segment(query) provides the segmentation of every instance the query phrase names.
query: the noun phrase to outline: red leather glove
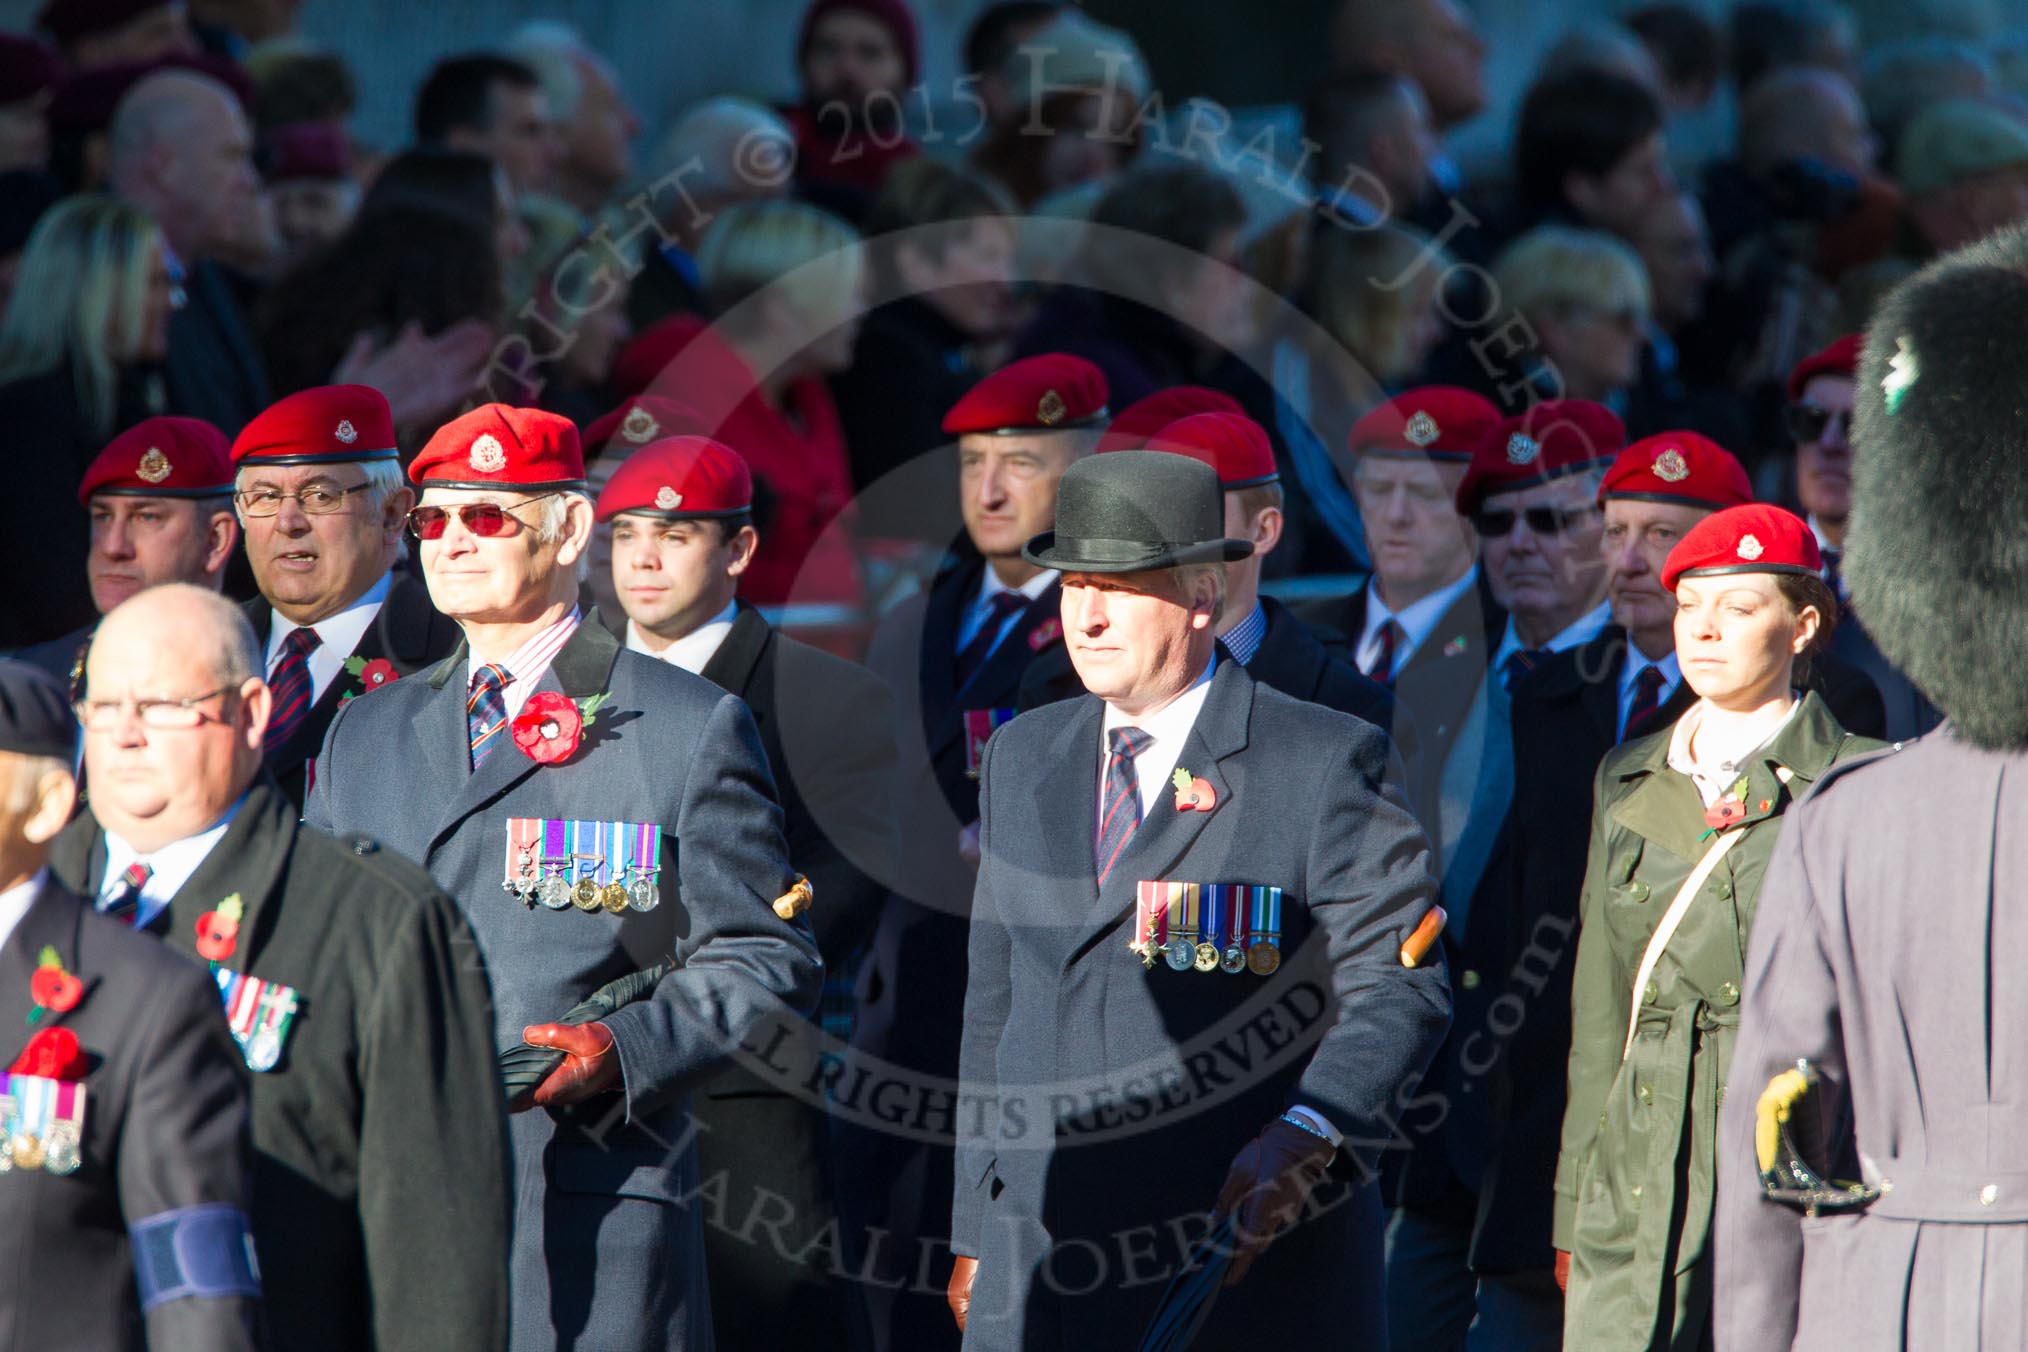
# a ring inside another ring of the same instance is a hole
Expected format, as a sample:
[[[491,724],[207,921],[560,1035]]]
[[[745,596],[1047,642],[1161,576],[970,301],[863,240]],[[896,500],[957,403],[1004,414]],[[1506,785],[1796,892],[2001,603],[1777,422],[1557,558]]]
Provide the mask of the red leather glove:
[[[1329,1140],[1277,1119],[1241,1150],[1233,1162],[1214,1209],[1214,1220],[1229,1214],[1234,1216],[1238,1248],[1223,1284],[1237,1286],[1269,1243],[1297,1220],[1315,1187],[1322,1181],[1336,1149]]]
[[[523,1111],[532,1106],[563,1107],[621,1087],[620,1064],[610,1029],[598,1022],[576,1025],[552,1023],[525,1027],[524,1042],[533,1046],[554,1048],[566,1052],[565,1060],[538,1085],[526,1101],[511,1105],[512,1111]]]
[[[1559,1291],[1567,1294],[1571,1257],[1570,1251],[1557,1250],[1555,1254],[1554,1267],[1554,1278]]]
[[[961,1333],[965,1331],[972,1298],[972,1291],[978,1264],[975,1258],[957,1255],[952,1274],[947,1287],[947,1302]]]

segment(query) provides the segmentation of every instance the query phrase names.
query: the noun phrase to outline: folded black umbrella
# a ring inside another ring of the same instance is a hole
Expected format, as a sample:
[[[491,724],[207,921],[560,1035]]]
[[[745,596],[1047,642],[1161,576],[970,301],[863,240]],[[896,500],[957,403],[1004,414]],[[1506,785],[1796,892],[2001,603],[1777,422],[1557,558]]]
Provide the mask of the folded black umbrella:
[[[1234,1217],[1223,1216],[1189,1252],[1183,1266],[1164,1291],[1156,1311],[1139,1343],[1139,1352],[1185,1352],[1207,1321],[1233,1259],[1237,1245]]]
[[[625,1006],[648,997],[673,964],[661,963],[619,978],[601,987],[558,1019],[559,1023],[577,1025],[597,1021]],[[562,1050],[519,1043],[501,1051],[497,1060],[509,1103],[530,1092],[566,1059]]]

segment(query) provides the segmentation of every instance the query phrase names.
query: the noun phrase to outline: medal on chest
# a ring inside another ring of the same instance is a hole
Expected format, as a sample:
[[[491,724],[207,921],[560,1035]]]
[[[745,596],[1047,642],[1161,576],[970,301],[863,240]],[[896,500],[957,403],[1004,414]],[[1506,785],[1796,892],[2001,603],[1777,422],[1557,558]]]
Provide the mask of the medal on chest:
[[[274,1070],[280,1061],[301,1003],[295,989],[277,982],[268,981],[214,964],[214,978],[217,983],[231,1030],[249,1069],[260,1074]]]
[[[552,910],[576,909],[586,913],[648,912],[659,904],[659,828],[653,823],[605,822],[568,819],[508,819],[503,889],[532,909],[537,904]]]
[[[1282,891],[1276,887],[1230,884],[1205,884],[1149,880],[1136,883],[1136,917],[1128,947],[1151,969],[1159,958],[1175,971],[1271,974],[1278,969]]]
[[[81,1142],[88,1092],[81,1080],[10,1073],[0,1076],[0,1173],[39,1170],[63,1176],[75,1172],[81,1163]]]
[[[978,778],[986,744],[995,729],[1015,716],[1017,709],[1011,707],[962,710],[965,746],[965,775],[973,780]]]

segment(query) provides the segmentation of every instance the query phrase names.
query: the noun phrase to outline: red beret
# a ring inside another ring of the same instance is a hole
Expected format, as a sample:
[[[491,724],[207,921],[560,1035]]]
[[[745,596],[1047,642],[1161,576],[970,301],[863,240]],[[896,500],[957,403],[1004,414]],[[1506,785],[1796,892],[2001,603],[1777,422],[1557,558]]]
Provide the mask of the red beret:
[[[609,442],[617,442],[617,449],[629,450],[669,436],[701,433],[703,419],[689,405],[662,395],[634,395],[589,424],[581,433],[581,443],[588,450],[590,459],[598,459]]]
[[[1260,425],[1242,414],[1219,412],[1198,413],[1172,423],[1150,438],[1145,449],[1183,454],[1207,464],[1218,473],[1221,489],[1234,490],[1277,482],[1279,477],[1271,443]]]
[[[1459,515],[1473,516],[1486,496],[1530,488],[1558,478],[1609,465],[1625,444],[1624,428],[1619,418],[1603,405],[1584,400],[1568,399],[1539,402],[1522,415],[1497,422],[1480,442],[1459,485],[1456,500]]]
[[[250,464],[289,465],[396,460],[399,455],[388,401],[377,389],[360,385],[313,387],[282,398],[254,418],[233,442],[231,453],[235,467]]]
[[[904,0],[814,0],[804,14],[797,49],[798,66],[806,55],[818,23],[829,14],[839,10],[853,10],[875,19],[889,30],[900,53],[904,67],[903,84],[914,84],[919,63],[919,39],[916,19]]]
[[[586,486],[578,432],[569,418],[545,411],[489,402],[440,427],[409,467],[409,478],[419,487],[435,486],[470,489],[506,489],[524,492],[583,490]]]
[[[1114,418],[1096,447],[1098,452],[1143,448],[1154,434],[1173,423],[1195,414],[1213,412],[1243,414],[1244,410],[1239,401],[1224,393],[1204,386],[1182,385],[1161,390],[1146,396],[1123,409]]]
[[[82,37],[119,27],[152,10],[166,7],[172,0],[46,0],[36,19],[37,26],[61,43],[69,44]]]
[[[353,169],[350,140],[340,126],[326,122],[298,122],[278,128],[267,139],[267,167],[265,179],[270,183],[298,180],[336,181],[350,179]]]
[[[1599,494],[1599,501],[1618,498],[1673,503],[1719,509],[1753,502],[1752,485],[1737,457],[1712,441],[1691,431],[1670,431],[1635,442],[1622,451],[1604,475]]]
[[[620,514],[638,514],[668,519],[723,518],[751,511],[752,481],[748,465],[738,453],[721,442],[698,435],[679,435],[656,440],[629,455],[597,500],[596,521],[605,522]]]
[[[1743,573],[1780,573],[1815,576],[1821,574],[1823,563],[1816,537],[1804,520],[1791,512],[1769,504],[1749,504],[1718,511],[1693,526],[1667,555],[1660,579],[1665,590],[1673,591],[1680,578]]]
[[[1812,378],[1822,375],[1855,376],[1863,338],[1861,334],[1854,333],[1842,336],[1820,350],[1806,357],[1793,369],[1788,378],[1786,392],[1791,403],[1800,400],[1804,389]]]
[[[951,435],[1069,430],[1088,426],[1107,418],[1108,385],[1100,368],[1085,359],[1067,354],[1047,353],[1015,361],[979,381],[946,413],[941,430]]]
[[[9,105],[26,101],[57,84],[63,71],[55,51],[33,38],[0,32],[0,105]]]
[[[1347,444],[1352,455],[1376,454],[1426,458],[1439,462],[1465,463],[1501,417],[1493,403],[1471,390],[1449,386],[1429,386],[1408,390],[1374,407],[1353,426]]]
[[[96,494],[132,496],[196,498],[224,496],[232,491],[233,473],[225,435],[210,423],[190,417],[164,416],[145,419],[115,437],[87,468],[78,491],[78,502],[85,503]]]

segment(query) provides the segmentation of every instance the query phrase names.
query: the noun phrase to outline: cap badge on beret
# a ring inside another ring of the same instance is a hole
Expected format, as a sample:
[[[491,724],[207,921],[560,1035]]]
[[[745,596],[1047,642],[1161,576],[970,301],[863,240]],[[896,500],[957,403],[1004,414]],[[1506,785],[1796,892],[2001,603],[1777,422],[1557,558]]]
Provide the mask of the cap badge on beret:
[[[1678,448],[1671,446],[1661,451],[1653,461],[1652,468],[1655,476],[1668,483],[1678,483],[1688,478],[1691,471],[1686,459]]]
[[[674,510],[681,506],[683,496],[668,485],[663,485],[658,490],[654,500],[657,508],[663,510]]]
[[[1043,394],[1037,404],[1037,419],[1046,426],[1052,426],[1063,418],[1067,412],[1067,406],[1064,400],[1056,390],[1050,389]]]
[[[1506,445],[1506,456],[1510,463],[1517,465],[1525,465],[1536,459],[1541,449],[1540,444],[1533,438],[1521,433],[1511,435]]]
[[[165,454],[158,448],[150,447],[139,459],[135,472],[138,477],[149,484],[159,484],[169,477],[173,470],[173,466]]]
[[[1764,552],[1764,547],[1755,535],[1747,534],[1741,538],[1736,551],[1740,558],[1750,561],[1759,559]]]
[[[1418,411],[1409,419],[1404,428],[1404,436],[1409,444],[1418,448],[1424,448],[1438,440],[1441,435],[1440,427],[1427,411]]]
[[[620,432],[624,440],[637,445],[644,444],[656,438],[660,432],[659,422],[644,408],[636,405],[627,415],[621,425]]]
[[[489,433],[481,435],[473,441],[469,453],[469,461],[474,469],[483,473],[495,473],[505,468],[506,460],[504,448],[497,438]]]
[[[334,430],[334,435],[339,442],[349,445],[356,441],[358,436],[357,430],[349,419],[341,419]]]

